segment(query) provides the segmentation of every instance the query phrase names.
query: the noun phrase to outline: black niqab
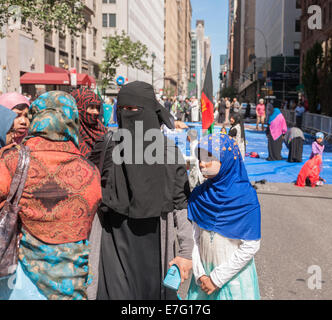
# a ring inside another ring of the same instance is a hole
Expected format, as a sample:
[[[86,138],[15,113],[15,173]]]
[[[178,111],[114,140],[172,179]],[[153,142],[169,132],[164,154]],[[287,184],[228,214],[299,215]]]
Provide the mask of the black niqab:
[[[136,164],[135,145],[135,137],[138,133],[135,127],[136,121],[142,121],[143,125],[143,138],[149,129],[158,129],[163,141],[163,135],[160,129],[160,125],[164,124],[173,129],[172,121],[172,117],[158,102],[155,97],[153,87],[146,83],[137,81],[124,86],[119,92],[118,97],[117,120],[118,118],[119,129],[128,129],[133,139],[132,148],[133,160],[132,164],[124,162],[121,166],[114,163],[111,156],[113,150],[108,150],[105,159],[104,169],[109,172],[102,172],[102,177],[106,173],[107,179],[105,187],[103,190],[103,203],[101,207],[105,206],[120,214],[127,216],[134,219],[143,219],[156,217],[160,217],[164,200],[165,186],[165,164],[148,164],[144,158],[144,152],[154,141],[140,141],[142,147],[138,155],[143,162],[142,164]],[[139,111],[133,111],[120,108],[124,106],[136,106]],[[112,141],[113,149],[119,142]],[[112,136],[116,137],[116,133]]]

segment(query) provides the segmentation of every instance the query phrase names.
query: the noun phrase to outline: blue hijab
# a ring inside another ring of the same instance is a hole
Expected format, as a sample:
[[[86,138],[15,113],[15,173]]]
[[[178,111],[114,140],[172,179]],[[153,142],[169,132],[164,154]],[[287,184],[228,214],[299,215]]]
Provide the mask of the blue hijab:
[[[252,186],[248,178],[247,172],[238,147],[235,141],[227,136],[219,133],[204,137],[196,148],[196,152],[200,149],[205,149],[221,162],[221,167],[219,173],[216,177],[209,179],[203,184],[194,189],[189,199],[188,208],[188,219],[198,224],[199,227],[206,230],[215,232],[229,239],[249,240],[259,240],[261,237],[261,217],[260,206],[255,189]]]
[[[15,112],[1,105],[0,106],[0,148],[4,147],[6,144],[6,138],[7,134],[11,128],[17,115]]]
[[[274,107],[274,108],[273,112],[269,118],[268,124],[270,125],[277,117],[280,113],[281,115],[281,112],[279,108]]]

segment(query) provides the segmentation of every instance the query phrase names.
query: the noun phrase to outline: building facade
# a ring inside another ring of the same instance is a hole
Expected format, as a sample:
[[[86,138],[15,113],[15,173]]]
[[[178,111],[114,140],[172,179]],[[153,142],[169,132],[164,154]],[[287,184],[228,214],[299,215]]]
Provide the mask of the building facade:
[[[123,76],[128,82],[137,81],[144,81],[153,84],[157,92],[163,89],[164,85],[164,22],[165,18],[164,5],[164,0],[147,0],[143,1],[137,0],[102,0],[102,12],[100,16],[102,23],[102,34],[104,45],[107,38],[116,34],[121,34],[123,30],[134,42],[139,41],[148,47],[148,64],[153,67],[153,71],[146,72],[125,66],[120,66],[117,70],[116,77]]]
[[[192,44],[191,25],[192,13],[191,0],[165,0],[165,33],[164,37],[165,41],[165,70],[164,74],[165,82],[165,93],[168,95],[175,95],[186,96],[189,94],[188,89],[190,86],[191,76],[190,72],[191,68]]]
[[[316,103],[319,97],[322,107],[321,113],[322,112],[328,115],[332,116],[331,100],[332,96],[331,90],[332,83],[326,81],[332,77],[332,0],[301,0],[302,13],[301,18],[302,39],[301,46],[301,80],[303,77],[302,70],[307,53],[317,43],[321,45],[322,53],[322,63],[318,75],[318,97],[316,97]],[[311,111],[316,112],[316,106],[309,105]],[[310,25],[310,19],[314,18],[314,25]],[[317,6],[314,11],[308,9],[312,6]]]
[[[72,68],[76,68],[77,72],[89,74],[97,79],[99,74],[99,64],[102,59],[101,41],[102,37],[101,32],[101,2],[94,0],[85,0],[84,12],[85,20],[85,25],[78,37],[73,37],[67,32],[63,34],[56,31],[46,34],[34,26],[29,21],[25,23],[29,31],[28,33],[23,29],[21,24],[14,27],[10,25],[6,26],[7,30],[6,37],[0,40],[1,61],[0,88],[1,92],[7,92],[14,91],[21,92],[28,89],[20,85],[20,77],[27,72],[44,73],[46,64],[68,70]],[[45,86],[29,86],[30,94],[38,93],[38,90],[45,90]]]

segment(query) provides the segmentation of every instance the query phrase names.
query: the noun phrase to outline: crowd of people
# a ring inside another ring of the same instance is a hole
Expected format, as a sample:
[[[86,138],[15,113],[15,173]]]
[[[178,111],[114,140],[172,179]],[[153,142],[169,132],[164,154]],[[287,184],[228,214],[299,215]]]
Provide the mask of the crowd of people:
[[[186,164],[177,146],[163,134],[163,127],[173,130],[182,123],[175,120],[171,113],[183,121],[183,109],[175,102],[169,110],[156,99],[153,87],[146,83],[137,81],[123,86],[119,92],[116,103],[117,131],[107,130],[102,120],[106,118],[103,101],[93,91],[83,88],[71,92],[53,91],[44,93],[32,102],[22,95],[11,93],[0,96],[0,148],[0,206],[2,214],[7,212],[10,189],[23,162],[28,166],[27,174],[20,179],[21,196],[18,215],[20,220],[18,262],[6,277],[0,278],[0,299],[56,300],[67,299],[134,300],[177,299],[177,293],[163,286],[162,281],[173,264],[179,267],[182,282],[188,279],[192,270],[193,274],[187,299],[260,299],[254,257],[260,247],[260,207],[255,190],[249,181],[239,146],[234,139],[223,133],[208,135],[200,142],[196,140],[194,152],[201,177],[191,189]],[[143,141],[136,138],[140,135],[136,122],[143,122],[143,137],[153,129],[164,142],[165,159],[174,155],[177,162],[150,163],[140,156],[153,147],[153,140]],[[126,146],[134,153],[134,161],[129,163],[124,155],[128,150],[123,150],[121,130],[128,132],[134,137],[133,144]],[[0,227],[0,253],[5,252],[6,226]],[[234,137],[243,131],[234,117]],[[0,255],[0,274],[6,274]],[[116,159],[123,157],[119,164]],[[11,281],[14,273],[16,281]]]
[[[183,156],[177,145],[166,136],[165,131],[185,127],[183,121],[200,121],[200,108],[197,99],[165,98],[158,102],[151,84],[136,81],[123,86],[115,99],[104,102],[98,94],[86,88],[77,89],[69,93],[58,91],[45,92],[33,101],[15,92],[0,95],[0,209],[6,213],[13,183],[20,169],[23,152],[29,158],[27,175],[20,182],[22,191],[19,214],[19,246],[14,285],[9,285],[8,277],[14,276],[12,271],[0,279],[0,299],[25,299],[46,300],[50,299],[131,300],[177,300],[177,293],[161,285],[168,270],[174,264],[178,266],[182,282],[192,277],[186,300],[260,299],[260,295],[254,258],[260,247],[261,234],[260,207],[256,192],[249,180],[244,161],[246,154],[246,138],[240,102],[226,98],[215,103],[216,121],[222,124],[222,132],[205,135],[199,142],[196,130],[188,130],[187,137],[190,143],[190,158]],[[300,128],[288,128],[281,111],[270,102],[266,106],[262,99],[256,109],[257,125],[261,124],[268,138],[269,161],[281,160],[281,148],[284,140],[290,150],[288,161],[301,163],[304,137]],[[312,147],[311,159],[303,166],[296,183],[300,188],[306,185],[315,186],[323,183],[320,173],[324,148],[324,134],[318,133]],[[163,141],[163,162],[151,162],[144,155],[155,146],[153,139],[141,139],[149,134],[154,129],[156,141]],[[1,258],[6,249],[4,245],[6,225],[0,228],[0,274],[5,274]],[[133,142],[124,144],[123,130],[131,135]],[[109,130],[109,124],[117,122],[118,130]],[[127,152],[134,156],[130,161],[126,158]],[[169,156],[177,161],[168,163]]]

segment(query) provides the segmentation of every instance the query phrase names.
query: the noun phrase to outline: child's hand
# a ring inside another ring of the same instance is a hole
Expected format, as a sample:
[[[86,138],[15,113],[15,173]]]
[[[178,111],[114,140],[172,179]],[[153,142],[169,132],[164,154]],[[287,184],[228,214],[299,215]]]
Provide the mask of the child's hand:
[[[209,295],[210,295],[215,292],[215,291],[219,289],[218,287],[214,285],[214,284],[211,280],[211,278],[206,276],[202,276],[199,280],[200,280],[202,284],[201,283],[201,288],[203,291]]]

